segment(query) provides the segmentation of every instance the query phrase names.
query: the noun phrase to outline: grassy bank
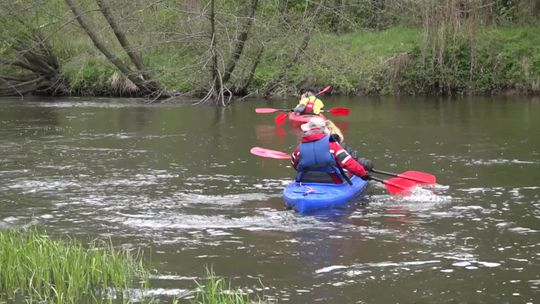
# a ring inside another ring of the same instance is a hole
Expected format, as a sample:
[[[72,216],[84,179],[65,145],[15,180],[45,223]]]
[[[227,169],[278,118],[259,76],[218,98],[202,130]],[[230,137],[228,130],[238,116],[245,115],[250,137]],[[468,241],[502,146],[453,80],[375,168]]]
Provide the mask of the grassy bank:
[[[132,288],[145,287],[148,275],[139,258],[126,251],[114,249],[110,243],[95,241],[86,246],[74,240],[68,241],[53,240],[44,233],[34,230],[0,230],[0,302],[35,303],[130,303],[132,299],[125,295]],[[233,288],[230,281],[218,276],[209,267],[206,280],[198,282],[190,302],[200,304],[229,304],[262,303],[261,299],[253,296],[241,289]],[[173,303],[180,303],[182,299],[173,299]],[[147,300],[151,303],[156,299],[148,298]]]
[[[251,299],[250,295],[242,290],[232,288],[231,283],[225,279],[216,275],[212,268],[207,269],[207,279],[203,282],[197,282],[198,287],[194,298],[190,300],[192,304],[236,304],[259,303],[263,302],[259,299]],[[175,300],[174,303],[178,303],[179,300]]]
[[[0,95],[23,95],[30,92],[47,95],[62,94],[97,96],[169,96],[179,92],[201,95],[225,87],[239,94],[279,94],[296,93],[301,86],[333,84],[340,94],[399,95],[430,94],[442,95],[497,94],[503,93],[540,94],[540,30],[540,4],[535,1],[497,1],[487,4],[476,1],[396,1],[392,5],[374,6],[371,0],[333,2],[323,6],[307,1],[265,1],[250,7],[246,1],[213,1],[216,14],[210,14],[209,6],[200,1],[160,1],[150,4],[143,1],[113,1],[104,6],[102,1],[36,1],[29,5],[24,1],[8,1],[1,5],[0,19],[5,29],[0,32]],[[216,79],[224,79],[222,86]]]
[[[540,94],[540,32],[537,27],[481,28],[477,33],[474,42],[463,40],[447,47],[443,54],[433,54],[425,47],[421,28],[394,27],[383,31],[374,32],[364,31],[342,35],[320,34],[314,36],[300,63],[288,69],[284,84],[276,94],[296,92],[299,87],[306,85],[333,85],[337,94],[372,95],[384,95],[449,94],[453,95],[478,94]],[[145,60],[166,88],[179,91],[202,90],[209,80],[207,71],[198,64],[194,54],[190,55],[194,50],[169,48],[157,48],[145,55]],[[66,59],[62,69],[77,95],[106,95],[110,90],[110,79],[115,70],[103,57],[87,53],[88,48],[79,47],[80,52]],[[262,88],[279,73],[283,66],[284,50],[275,48],[270,45],[257,69],[249,91],[256,92]]]
[[[515,27],[511,28],[482,28],[478,32],[473,45],[468,40],[457,41],[455,45],[448,46],[440,58],[424,47],[421,29],[415,28],[393,28],[380,32],[359,32],[338,37],[322,36],[315,40],[308,52],[309,61],[303,64],[291,74],[291,83],[302,83],[333,84],[339,93],[346,94],[393,95],[438,94],[450,94],[454,95],[516,93],[521,94],[540,93],[540,32],[537,27]]]
[[[1,267],[0,290],[0,300],[28,302],[63,303],[88,303],[92,302],[101,303],[104,299],[113,297],[122,300],[123,292],[137,284],[136,280],[146,277],[146,273],[138,259],[128,252],[114,249],[111,244],[103,242],[94,242],[86,247],[75,241],[65,242],[51,239],[46,235],[37,231],[7,230],[0,232],[0,263]]]

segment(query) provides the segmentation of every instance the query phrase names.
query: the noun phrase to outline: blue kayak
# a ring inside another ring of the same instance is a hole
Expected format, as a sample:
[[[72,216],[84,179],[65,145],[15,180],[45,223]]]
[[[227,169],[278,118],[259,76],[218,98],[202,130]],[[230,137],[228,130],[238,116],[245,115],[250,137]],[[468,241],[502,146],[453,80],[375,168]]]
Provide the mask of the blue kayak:
[[[304,183],[292,182],[287,185],[283,192],[283,196],[287,208],[293,209],[302,214],[317,210],[342,207],[347,206],[348,202],[357,196],[361,195],[367,188],[368,182],[358,177],[354,176],[351,178],[352,186],[345,182],[341,184],[313,183],[308,182]]]

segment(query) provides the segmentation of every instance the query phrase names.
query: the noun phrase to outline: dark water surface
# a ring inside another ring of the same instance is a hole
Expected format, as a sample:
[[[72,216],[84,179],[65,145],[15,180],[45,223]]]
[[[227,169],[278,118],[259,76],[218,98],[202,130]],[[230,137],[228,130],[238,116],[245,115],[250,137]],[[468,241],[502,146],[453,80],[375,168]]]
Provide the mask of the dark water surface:
[[[0,228],[39,225],[55,236],[68,234],[77,238],[110,238],[116,245],[144,250],[146,264],[153,270],[151,293],[166,302],[195,288],[195,280],[205,279],[205,266],[212,265],[217,274],[232,279],[233,284],[278,303],[539,303],[540,296],[540,100],[520,97],[449,100],[425,99],[325,98],[326,106],[351,107],[350,117],[334,117],[345,133],[348,143],[373,160],[377,169],[399,172],[417,170],[436,174],[440,185],[433,192],[418,188],[411,197],[393,197],[373,181],[366,198],[354,202],[350,209],[303,216],[284,210],[280,192],[293,175],[288,162],[255,157],[248,153],[253,145],[290,152],[296,144],[298,133],[288,125],[273,127],[273,114],[254,114],[255,107],[293,107],[294,100],[270,103],[260,100],[239,103],[225,109],[176,105],[143,105],[124,100],[77,99],[40,102],[15,99],[0,99]]]

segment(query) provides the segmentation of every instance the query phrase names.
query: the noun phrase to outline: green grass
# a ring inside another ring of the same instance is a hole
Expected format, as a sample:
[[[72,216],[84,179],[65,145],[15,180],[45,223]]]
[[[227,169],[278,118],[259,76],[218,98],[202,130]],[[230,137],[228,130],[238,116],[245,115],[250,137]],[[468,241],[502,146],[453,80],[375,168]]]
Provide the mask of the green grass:
[[[347,46],[347,51],[356,54],[360,54],[365,61],[374,61],[387,58],[396,53],[403,52],[409,52],[419,45],[422,39],[422,33],[420,28],[414,28],[394,27],[380,32],[367,31],[363,31],[345,35],[339,38],[339,42]]]
[[[362,31],[341,35],[327,34],[319,34],[313,37],[302,61],[296,66],[288,69],[287,82],[298,87],[306,85],[324,85],[333,84],[335,93],[342,94],[358,94],[381,93],[382,89],[378,86],[385,86],[382,78],[388,65],[387,60],[396,53],[411,52],[421,41],[421,29],[417,28],[396,27],[377,32],[369,31]],[[265,74],[271,76],[266,72],[270,66],[277,64],[275,60],[267,60],[260,66],[256,76],[258,83],[265,83]]]
[[[207,280],[203,283],[197,282],[198,288],[194,298],[191,301],[192,304],[238,304],[257,303],[261,303],[260,299],[254,300],[251,299],[249,294],[240,289],[233,289],[230,282],[223,278],[216,276],[212,268],[207,269]],[[174,303],[178,303],[177,299]]]
[[[27,231],[19,230],[5,230],[0,232],[0,263],[1,267],[0,286],[0,301],[24,298],[29,302],[62,303],[99,302],[114,295],[118,299],[122,299],[124,290],[136,285],[136,279],[142,279],[146,278],[146,273],[139,259],[126,251],[114,249],[110,243],[98,241],[94,241],[87,246],[73,240],[67,241],[54,240],[45,234],[34,230]]]
[[[503,92],[540,93],[540,33],[537,26],[515,25],[511,27],[495,26],[480,26],[472,43],[464,32],[458,40],[451,39],[444,44],[444,64],[435,67],[439,54],[430,54],[431,46],[424,46],[422,27],[394,26],[382,31],[360,30],[340,35],[316,30],[297,64],[291,66],[289,61],[304,38],[301,30],[283,30],[278,35],[265,24],[279,25],[278,20],[270,19],[269,23],[255,22],[244,50],[245,56],[239,61],[228,86],[242,85],[253,63],[254,55],[263,43],[266,49],[248,89],[252,92],[259,92],[284,71],[286,76],[275,94],[297,93],[298,88],[310,85],[333,85],[335,94],[349,94],[395,95],[404,94],[494,94]],[[133,3],[133,10],[117,19],[126,31],[130,42],[142,55],[143,60],[151,75],[167,90],[205,92],[211,81],[209,53],[208,20],[202,16],[182,13],[168,3],[157,4],[150,9],[145,3]],[[28,13],[33,25],[43,29],[61,63],[61,70],[74,95],[106,96],[116,94],[109,84],[109,79],[117,70],[94,46],[82,29],[75,23],[65,23],[73,17],[62,0],[50,0]],[[114,54],[131,66],[128,57],[117,41],[103,17],[95,9],[95,3],[79,3],[88,11],[86,16]],[[217,40],[220,68],[223,69],[230,55],[233,32],[238,20],[226,14],[220,14]],[[8,44],[0,42],[0,52],[7,52]],[[124,4],[111,4],[116,13]],[[16,37],[19,31],[14,26],[11,36]],[[231,9],[236,13],[236,7],[229,7],[223,11]],[[8,70],[9,74],[17,74],[12,70]],[[260,15],[266,10],[262,7]],[[271,4],[267,9],[275,8]],[[40,18],[31,18],[34,14]]]

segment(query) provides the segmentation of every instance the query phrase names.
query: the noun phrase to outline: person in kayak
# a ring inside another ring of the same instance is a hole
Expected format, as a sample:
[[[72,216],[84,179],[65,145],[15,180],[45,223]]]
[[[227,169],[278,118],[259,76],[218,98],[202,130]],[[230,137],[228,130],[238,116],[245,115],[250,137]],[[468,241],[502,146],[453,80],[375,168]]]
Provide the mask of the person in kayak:
[[[344,142],[344,136],[342,132],[332,121],[327,119],[325,122],[325,125],[330,135],[331,139],[332,140],[336,141],[341,144]]]
[[[296,115],[315,114],[320,114],[321,110],[324,106],[324,103],[320,99],[315,96],[315,90],[309,88],[301,90],[301,98],[297,106],[293,110]]]
[[[350,176],[355,175],[360,177],[365,180],[371,179],[366,169],[359,163],[336,141],[331,139],[330,133],[323,118],[317,117],[312,117],[308,123],[301,125],[303,135],[301,142],[291,155],[291,160],[293,168],[297,171],[296,182],[309,182],[332,183],[340,184],[344,181],[350,183]]]
[[[339,143],[351,156],[353,158],[358,162],[368,171],[373,171],[373,163],[371,160],[364,158],[359,158],[358,151],[347,145],[344,142],[345,139],[343,134],[339,128],[330,120],[326,120],[325,123],[327,129],[330,135],[330,141],[335,141]]]

